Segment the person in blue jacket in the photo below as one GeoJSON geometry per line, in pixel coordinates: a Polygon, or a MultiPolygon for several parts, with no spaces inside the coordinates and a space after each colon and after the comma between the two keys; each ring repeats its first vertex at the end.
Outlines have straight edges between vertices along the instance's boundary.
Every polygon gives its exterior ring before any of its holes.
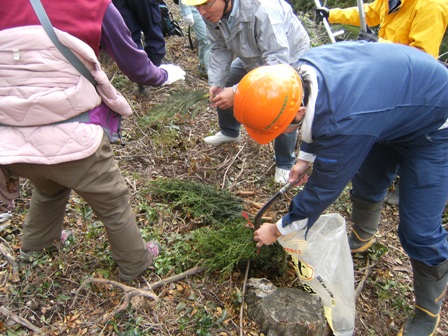
{"type": "Polygon", "coordinates": [[[447,233],[442,224],[442,217],[448,197],[448,70],[428,54],[411,47],[397,44],[357,42],[344,42],[317,47],[302,56],[297,67],[281,65],[265,66],[254,70],[246,75],[236,89],[234,111],[236,119],[242,123],[251,137],[263,145],[284,132],[300,127],[302,142],[298,159],[290,175],[290,181],[294,180],[313,163],[313,171],[302,191],[292,199],[288,213],[275,224],[265,223],[253,234],[258,247],[271,244],[280,236],[299,230],[308,230],[325,209],[335,201],[347,185],[352,180],[351,196],[353,229],[349,237],[351,250],[371,242],[379,221],[383,199],[398,167],[401,183],[398,232],[401,244],[411,260],[414,278],[415,310],[405,323],[399,335],[432,335],[437,327],[448,278],[448,248],[447,233]]]}

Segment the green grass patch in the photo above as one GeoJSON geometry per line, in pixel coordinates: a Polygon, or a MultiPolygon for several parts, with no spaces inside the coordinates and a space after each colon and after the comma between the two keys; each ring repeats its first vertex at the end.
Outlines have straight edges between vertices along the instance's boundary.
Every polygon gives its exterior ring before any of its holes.
{"type": "Polygon", "coordinates": [[[218,190],[211,186],[200,183],[180,180],[171,178],[165,179],[158,179],[151,181],[147,191],[155,197],[168,203],[170,207],[182,213],[185,219],[199,219],[205,224],[213,224],[220,223],[232,218],[241,217],[242,201],[237,197],[231,193],[225,190],[218,190]]]}
{"type": "Polygon", "coordinates": [[[152,107],[144,116],[138,119],[137,123],[141,128],[152,127],[159,125],[173,124],[180,121],[181,122],[186,119],[189,120],[194,119],[198,113],[202,111],[207,107],[209,99],[208,98],[208,94],[202,89],[193,90],[187,89],[179,89],[179,90],[168,92],[165,99],[152,107]]]}
{"type": "Polygon", "coordinates": [[[157,274],[165,274],[172,270],[179,272],[199,264],[207,267],[207,271],[218,271],[224,276],[229,275],[237,266],[244,265],[248,260],[253,260],[252,268],[267,275],[283,275],[286,270],[286,254],[279,244],[263,247],[259,254],[253,236],[253,229],[246,227],[247,223],[241,213],[242,208],[240,199],[226,190],[218,190],[211,186],[199,183],[174,179],[157,179],[149,182],[148,191],[156,198],[183,216],[186,221],[193,221],[203,226],[186,234],[173,234],[165,237],[168,247],[156,261],[157,274]]]}

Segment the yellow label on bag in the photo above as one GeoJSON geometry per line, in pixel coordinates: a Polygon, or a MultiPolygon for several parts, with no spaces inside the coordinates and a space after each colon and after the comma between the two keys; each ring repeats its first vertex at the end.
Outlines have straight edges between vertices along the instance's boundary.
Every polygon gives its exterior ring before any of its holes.
{"type": "Polygon", "coordinates": [[[300,260],[293,256],[291,256],[295,266],[296,271],[298,275],[301,280],[306,280],[308,281],[313,279],[314,277],[314,268],[308,264],[300,260]]]}

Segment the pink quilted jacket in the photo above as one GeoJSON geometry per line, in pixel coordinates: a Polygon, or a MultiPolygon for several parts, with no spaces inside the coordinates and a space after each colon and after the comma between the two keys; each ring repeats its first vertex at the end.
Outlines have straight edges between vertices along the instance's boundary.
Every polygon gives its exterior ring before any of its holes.
{"type": "Polygon", "coordinates": [[[94,153],[101,142],[103,131],[100,126],[75,122],[51,125],[49,124],[65,120],[90,110],[103,102],[116,112],[124,116],[130,115],[132,111],[127,101],[110,83],[106,75],[101,68],[93,50],[82,41],[66,33],[56,29],[58,39],[75,53],[88,68],[97,82],[97,89],[72,66],[52,43],[41,26],[25,26],[0,31],[1,48],[0,53],[0,134],[1,140],[0,165],[19,163],[54,164],[82,159],[94,153]],[[39,48],[35,47],[38,40],[39,48]]]}

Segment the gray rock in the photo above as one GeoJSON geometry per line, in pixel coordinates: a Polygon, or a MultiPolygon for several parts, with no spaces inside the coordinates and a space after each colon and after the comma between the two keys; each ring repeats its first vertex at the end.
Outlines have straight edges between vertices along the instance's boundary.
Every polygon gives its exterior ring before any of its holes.
{"type": "Polygon", "coordinates": [[[332,334],[325,318],[322,304],[318,295],[312,295],[298,288],[279,288],[275,286],[268,280],[263,278],[259,279],[252,278],[248,280],[246,296],[245,300],[247,304],[248,316],[256,322],[260,327],[260,331],[267,336],[328,336],[332,334]]]}

